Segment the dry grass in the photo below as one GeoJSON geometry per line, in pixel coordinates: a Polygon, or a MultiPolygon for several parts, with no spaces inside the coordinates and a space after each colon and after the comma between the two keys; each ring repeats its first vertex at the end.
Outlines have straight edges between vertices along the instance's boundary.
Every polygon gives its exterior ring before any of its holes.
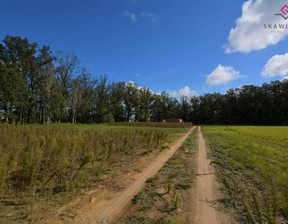
{"type": "Polygon", "coordinates": [[[171,123],[153,122],[114,122],[116,123],[111,123],[108,125],[117,126],[122,126],[139,127],[152,127],[169,128],[190,128],[194,125],[187,123],[171,123]]]}
{"type": "Polygon", "coordinates": [[[74,198],[78,196],[81,190],[89,188],[118,167],[113,165],[121,162],[122,160],[129,163],[125,158],[133,157],[133,155],[143,155],[146,150],[154,151],[157,147],[161,150],[168,142],[171,136],[172,132],[167,132],[166,129],[115,129],[111,128],[102,130],[98,128],[79,128],[79,126],[67,125],[53,125],[48,127],[39,125],[25,125],[21,126],[9,125],[0,125],[0,223],[15,223],[36,222],[42,219],[45,213],[58,206],[63,205],[74,198]]]}
{"type": "Polygon", "coordinates": [[[133,201],[133,204],[125,215],[121,219],[118,223],[121,224],[149,224],[178,224],[189,223],[193,217],[191,209],[192,202],[191,200],[192,190],[191,190],[195,176],[194,175],[194,169],[192,164],[194,163],[195,143],[196,129],[191,134],[185,141],[181,147],[159,172],[155,177],[148,178],[146,182],[145,188],[136,195],[133,201]]]}

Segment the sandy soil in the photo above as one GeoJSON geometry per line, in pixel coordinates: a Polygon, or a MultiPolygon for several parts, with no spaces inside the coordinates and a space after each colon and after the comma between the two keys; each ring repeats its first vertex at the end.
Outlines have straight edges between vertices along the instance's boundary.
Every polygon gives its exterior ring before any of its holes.
{"type": "Polygon", "coordinates": [[[182,145],[160,170],[152,181],[144,185],[143,192],[145,192],[145,197],[141,197],[137,200],[134,200],[133,203],[117,223],[121,224],[132,223],[144,223],[154,224],[165,223],[173,219],[176,224],[176,220],[180,223],[184,223],[189,224],[193,223],[195,215],[195,210],[193,206],[194,196],[194,192],[192,186],[194,186],[195,176],[194,177],[197,144],[196,137],[198,138],[198,134],[194,130],[182,145]],[[176,194],[179,197],[178,208],[175,208],[175,204],[172,203],[176,194]],[[168,192],[168,184],[170,184],[170,189],[168,192]],[[179,163],[175,162],[179,160],[179,163]]]}
{"type": "Polygon", "coordinates": [[[77,223],[81,223],[85,224],[89,223],[113,223],[124,213],[131,203],[133,198],[144,186],[147,179],[157,174],[157,173],[161,168],[169,159],[182,144],[189,134],[190,134],[194,128],[188,132],[173,143],[173,145],[170,145],[170,150],[166,150],[162,152],[155,158],[151,161],[148,166],[139,173],[133,176],[133,181],[122,191],[116,193],[112,192],[106,192],[105,194],[106,196],[99,200],[90,199],[89,207],[85,206],[85,210],[80,209],[78,212],[78,216],[75,221],[77,220],[77,223]]]}
{"type": "Polygon", "coordinates": [[[220,202],[223,197],[219,189],[219,185],[216,179],[214,166],[210,165],[211,161],[209,158],[209,151],[206,146],[201,130],[201,127],[198,127],[199,131],[198,142],[198,150],[196,170],[196,181],[195,194],[196,198],[195,205],[196,209],[195,218],[195,224],[226,224],[231,223],[229,215],[221,212],[223,206],[220,202]]]}
{"type": "MultiPolygon", "coordinates": [[[[73,212],[71,211],[67,213],[73,214],[73,223],[90,224],[97,223],[108,224],[115,223],[127,210],[132,203],[133,197],[139,193],[143,188],[147,179],[156,175],[158,172],[173,155],[182,144],[195,127],[178,139],[170,146],[170,150],[166,150],[155,156],[151,155],[149,161],[144,160],[139,162],[142,167],[138,172],[128,172],[126,176],[120,179],[118,184],[125,187],[118,191],[113,191],[109,189],[101,189],[101,196],[99,190],[87,200],[82,200],[83,203],[78,203],[73,212]]],[[[201,130],[201,127],[198,127],[198,146],[196,156],[196,183],[191,198],[186,198],[190,205],[189,209],[191,212],[191,219],[186,219],[189,223],[200,224],[227,224],[231,223],[229,214],[222,212],[226,210],[221,202],[223,199],[219,184],[216,180],[216,176],[214,166],[210,165],[211,161],[209,157],[209,150],[206,146],[201,130]]],[[[60,223],[59,221],[54,223],[60,223]]]]}

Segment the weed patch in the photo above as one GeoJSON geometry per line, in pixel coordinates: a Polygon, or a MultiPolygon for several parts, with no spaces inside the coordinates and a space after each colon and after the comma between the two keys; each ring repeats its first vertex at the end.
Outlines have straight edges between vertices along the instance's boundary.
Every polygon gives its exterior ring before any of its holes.
{"type": "Polygon", "coordinates": [[[180,159],[172,159],[167,162],[170,164],[179,164],[183,163],[184,160],[179,158],[180,159]]]}
{"type": "Polygon", "coordinates": [[[123,160],[128,165],[131,160],[127,159],[135,155],[140,156],[146,152],[161,151],[178,133],[182,133],[185,128],[140,127],[121,126],[85,125],[71,125],[65,124],[61,125],[53,124],[49,126],[39,125],[16,125],[0,124],[0,223],[13,223],[20,219],[24,221],[36,222],[44,217],[52,210],[79,196],[79,192],[86,190],[112,175],[116,168],[114,164],[123,165],[119,161],[123,160]]]}

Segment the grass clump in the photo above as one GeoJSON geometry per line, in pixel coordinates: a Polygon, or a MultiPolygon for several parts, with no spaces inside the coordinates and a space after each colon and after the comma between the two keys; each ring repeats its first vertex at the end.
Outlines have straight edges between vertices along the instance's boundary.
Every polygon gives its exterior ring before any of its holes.
{"type": "Polygon", "coordinates": [[[184,160],[180,158],[176,159],[170,159],[168,162],[168,164],[179,164],[183,163],[184,160]]]}
{"type": "Polygon", "coordinates": [[[184,183],[180,183],[176,186],[179,188],[185,190],[193,188],[192,187],[192,185],[190,184],[184,183]]]}
{"type": "Polygon", "coordinates": [[[165,220],[162,222],[160,223],[163,224],[184,224],[186,223],[173,219],[169,219],[165,220]]]}
{"type": "Polygon", "coordinates": [[[135,197],[133,200],[134,205],[135,204],[139,204],[137,203],[147,201],[149,200],[149,198],[145,191],[143,190],[141,190],[135,197]]]}
{"type": "Polygon", "coordinates": [[[156,179],[156,177],[150,177],[152,178],[148,178],[146,181],[146,183],[151,183],[155,181],[156,179]]]}

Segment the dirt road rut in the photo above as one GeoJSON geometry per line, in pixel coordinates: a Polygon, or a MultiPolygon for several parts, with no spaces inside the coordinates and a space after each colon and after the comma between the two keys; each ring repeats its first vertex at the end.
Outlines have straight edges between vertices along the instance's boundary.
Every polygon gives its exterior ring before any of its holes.
{"type": "Polygon", "coordinates": [[[201,131],[201,127],[198,127],[199,132],[198,139],[198,153],[196,173],[197,177],[196,182],[196,205],[195,224],[227,224],[231,223],[228,215],[219,211],[222,205],[219,202],[222,197],[221,193],[219,189],[219,185],[216,180],[214,166],[210,165],[211,161],[208,157],[208,151],[201,131]]]}
{"type": "Polygon", "coordinates": [[[110,224],[115,222],[125,211],[129,206],[133,198],[144,186],[147,179],[157,174],[157,173],[161,168],[183,143],[185,140],[195,127],[181,137],[176,143],[170,146],[170,150],[166,150],[156,157],[154,161],[151,161],[151,163],[143,172],[138,174],[134,177],[135,181],[131,184],[125,190],[114,195],[111,195],[110,199],[104,199],[100,201],[97,201],[95,205],[94,204],[87,216],[79,222],[84,224],[103,223],[108,223],[110,224]]]}

